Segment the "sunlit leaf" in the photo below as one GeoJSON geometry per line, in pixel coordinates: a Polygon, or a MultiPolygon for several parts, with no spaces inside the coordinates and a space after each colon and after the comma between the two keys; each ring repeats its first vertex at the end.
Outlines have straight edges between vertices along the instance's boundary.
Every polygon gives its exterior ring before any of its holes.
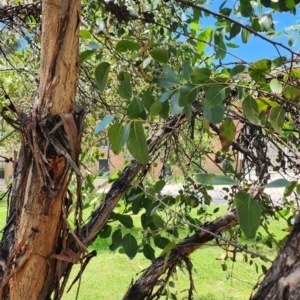
{"type": "Polygon", "coordinates": [[[87,39],[91,39],[92,37],[89,31],[87,30],[80,30],[79,32],[79,36],[82,38],[87,39]]]}
{"type": "Polygon", "coordinates": [[[269,120],[271,124],[275,131],[281,133],[283,124],[284,122],[284,111],[282,107],[280,106],[274,106],[276,107],[272,107],[271,111],[270,109],[270,114],[269,118],[270,118],[269,120]]]}
{"type": "Polygon", "coordinates": [[[270,87],[272,91],[273,92],[279,94],[282,92],[282,85],[280,81],[278,79],[274,78],[270,81],[270,87]]]}
{"type": "Polygon", "coordinates": [[[244,44],[248,43],[248,42],[250,39],[251,35],[250,31],[245,29],[246,28],[242,28],[241,33],[242,41],[244,44]]]}
{"type": "Polygon", "coordinates": [[[296,100],[298,102],[300,99],[300,89],[297,87],[288,85],[284,88],[283,92],[283,96],[290,100],[296,100]]]}
{"type": "Polygon", "coordinates": [[[252,79],[258,82],[265,81],[265,76],[270,72],[271,68],[271,61],[267,59],[262,59],[250,65],[249,70],[249,74],[252,79]]]}

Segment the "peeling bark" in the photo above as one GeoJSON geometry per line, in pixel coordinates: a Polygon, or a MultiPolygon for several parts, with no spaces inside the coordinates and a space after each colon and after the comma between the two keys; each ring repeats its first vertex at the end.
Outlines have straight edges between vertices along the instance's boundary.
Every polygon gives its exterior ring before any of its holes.
{"type": "MultiPolygon", "coordinates": [[[[157,284],[160,277],[170,269],[188,258],[188,256],[209,241],[213,240],[215,237],[208,233],[200,230],[192,236],[187,238],[182,242],[176,245],[174,249],[172,250],[166,264],[165,261],[165,256],[158,257],[136,282],[130,287],[123,299],[124,300],[141,300],[146,298],[151,295],[153,289],[157,284]]],[[[203,227],[207,231],[217,234],[219,234],[238,224],[236,211],[230,211],[219,218],[203,227]]]]}
{"type": "Polygon", "coordinates": [[[279,254],[274,261],[271,267],[268,271],[259,288],[255,295],[250,299],[255,300],[299,300],[300,298],[300,214],[298,214],[297,219],[290,234],[287,239],[279,254]]]}
{"type": "Polygon", "coordinates": [[[40,81],[39,94],[35,100],[34,107],[29,118],[12,105],[8,109],[15,114],[19,122],[18,126],[23,136],[23,142],[20,154],[15,166],[9,225],[4,232],[0,248],[1,275],[0,298],[5,299],[17,300],[48,299],[55,284],[55,272],[56,260],[51,256],[58,251],[60,234],[63,227],[62,209],[65,204],[66,194],[69,182],[69,171],[70,162],[78,160],[79,152],[72,149],[72,145],[68,148],[69,137],[66,124],[60,127],[59,123],[64,116],[59,119],[55,115],[64,113],[75,119],[75,114],[70,112],[75,103],[76,83],[78,71],[78,37],[80,9],[80,0],[51,0],[43,2],[42,12],[43,16],[41,55],[40,81]],[[50,140],[46,136],[44,125],[48,121],[53,123],[53,132],[49,134],[50,140]],[[51,280],[46,280],[51,273],[51,280]]]}

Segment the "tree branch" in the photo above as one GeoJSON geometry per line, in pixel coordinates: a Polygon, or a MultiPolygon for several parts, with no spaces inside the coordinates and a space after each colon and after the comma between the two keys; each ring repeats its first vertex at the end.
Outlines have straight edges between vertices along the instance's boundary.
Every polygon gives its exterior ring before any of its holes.
{"type": "Polygon", "coordinates": [[[124,300],[132,300],[130,299],[141,300],[149,296],[154,286],[157,285],[158,280],[168,269],[172,268],[183,261],[192,253],[209,241],[213,240],[215,237],[207,232],[211,232],[218,235],[219,234],[238,224],[237,214],[235,210],[228,212],[219,218],[203,227],[204,231],[200,229],[192,236],[187,238],[183,241],[175,246],[175,247],[171,252],[168,260],[165,263],[165,256],[158,257],[136,282],[130,287],[123,299],[124,300]]]}

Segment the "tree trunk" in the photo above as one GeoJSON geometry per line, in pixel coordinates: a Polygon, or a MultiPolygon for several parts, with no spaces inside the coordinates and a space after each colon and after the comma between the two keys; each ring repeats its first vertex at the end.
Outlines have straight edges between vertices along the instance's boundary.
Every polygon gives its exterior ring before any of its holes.
{"type": "Polygon", "coordinates": [[[290,234],[287,239],[279,254],[274,261],[271,267],[268,271],[256,294],[250,299],[255,300],[262,300],[266,299],[271,300],[299,300],[300,298],[300,224],[300,214],[298,214],[297,219],[290,234]]]}
{"type": "Polygon", "coordinates": [[[78,160],[79,151],[78,146],[78,129],[74,113],[70,112],[75,103],[76,85],[78,70],[78,34],[80,19],[80,0],[43,0],[42,9],[43,21],[42,30],[40,80],[39,92],[35,100],[33,109],[29,118],[11,104],[10,109],[15,115],[21,125],[19,129],[23,134],[23,142],[19,157],[15,164],[14,177],[9,223],[5,230],[0,247],[1,283],[0,299],[21,300],[48,299],[55,282],[55,269],[55,259],[51,257],[59,248],[59,238],[64,221],[62,217],[62,210],[65,204],[66,193],[69,181],[69,170],[70,163],[74,168],[78,160]]]}

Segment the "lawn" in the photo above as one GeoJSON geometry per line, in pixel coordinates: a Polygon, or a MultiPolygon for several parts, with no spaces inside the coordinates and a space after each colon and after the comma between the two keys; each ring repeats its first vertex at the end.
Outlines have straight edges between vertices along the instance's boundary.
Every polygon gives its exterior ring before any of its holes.
{"type": "MultiPolygon", "coordinates": [[[[249,262],[251,259],[248,255],[248,263],[244,262],[244,257],[241,253],[237,255],[235,263],[229,258],[224,265],[225,251],[218,246],[214,240],[208,245],[204,246],[190,256],[194,267],[195,299],[200,300],[213,300],[248,299],[254,286],[262,274],[262,264],[267,267],[271,264],[263,262],[257,258],[252,258],[253,262],[251,266],[249,262]]],[[[86,300],[103,299],[121,299],[130,284],[131,280],[135,280],[140,276],[142,271],[150,265],[150,261],[144,258],[144,256],[140,253],[132,260],[117,251],[111,252],[108,248],[111,242],[110,238],[106,239],[102,239],[98,238],[89,250],[97,250],[97,256],[91,260],[82,277],[78,299],[86,300]]],[[[187,271],[177,268],[177,273],[172,280],[175,287],[168,287],[169,291],[175,293],[178,299],[186,299],[187,293],[187,289],[189,286],[187,271]]],[[[285,227],[284,221],[278,222],[272,221],[269,226],[269,230],[275,233],[278,238],[283,238],[286,233],[281,229],[285,227]]],[[[276,248],[269,248],[261,243],[255,246],[259,246],[262,253],[270,258],[274,258],[277,252],[276,248]]],[[[6,216],[6,201],[0,201],[0,226],[4,227],[6,216]]],[[[76,295],[78,284],[76,283],[70,291],[63,296],[63,300],[74,300],[76,295]]],[[[240,241],[243,244],[247,243],[249,247],[253,247],[254,243],[241,238],[240,241]]],[[[72,272],[72,279],[77,273],[80,266],[76,265],[72,272]]],[[[133,235],[138,235],[138,228],[133,228],[133,235]]],[[[227,208],[222,205],[220,212],[221,214],[227,208]]],[[[259,231],[266,236],[262,227],[259,231]]]]}

